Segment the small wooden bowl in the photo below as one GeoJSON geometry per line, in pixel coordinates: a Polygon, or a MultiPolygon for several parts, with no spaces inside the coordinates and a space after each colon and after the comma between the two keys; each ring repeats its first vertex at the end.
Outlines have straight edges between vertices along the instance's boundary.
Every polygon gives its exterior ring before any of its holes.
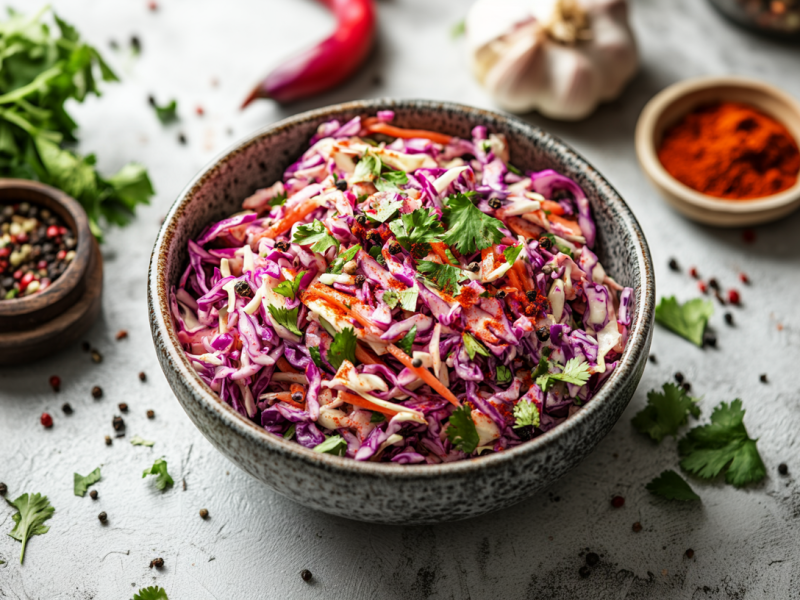
{"type": "Polygon", "coordinates": [[[635,135],[636,151],[641,166],[651,182],[672,206],[691,219],[708,224],[727,227],[756,225],[784,217],[800,206],[800,180],[792,187],[780,193],[759,199],[747,200],[727,200],[704,194],[684,185],[669,174],[658,159],[657,151],[666,130],[698,106],[723,101],[741,102],[753,106],[784,124],[796,140],[800,143],[800,103],[774,86],[755,80],[737,77],[704,77],[680,82],[665,89],[650,100],[639,117],[635,135]]]}
{"type": "Polygon", "coordinates": [[[95,321],[100,312],[102,285],[102,258],[83,209],[75,200],[59,190],[34,181],[11,179],[0,179],[0,205],[21,202],[33,204],[59,215],[75,234],[77,241],[74,258],[63,273],[45,291],[30,296],[0,301],[0,364],[17,364],[37,359],[62,349],[82,336],[95,321]]]}

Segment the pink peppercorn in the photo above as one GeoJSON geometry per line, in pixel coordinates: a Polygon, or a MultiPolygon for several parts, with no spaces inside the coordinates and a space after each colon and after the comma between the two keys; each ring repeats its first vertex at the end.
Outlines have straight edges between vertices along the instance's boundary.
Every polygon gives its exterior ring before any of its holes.
{"type": "Polygon", "coordinates": [[[708,288],[706,283],[702,281],[698,281],[698,287],[701,292],[705,294],[706,293],[708,288]]]}
{"type": "Polygon", "coordinates": [[[732,304],[738,305],[740,302],[740,296],[737,290],[731,288],[728,292],[728,301],[732,304]]]}
{"type": "Polygon", "coordinates": [[[46,428],[51,428],[53,425],[53,421],[52,417],[49,413],[43,412],[40,418],[40,420],[41,424],[46,428]]]}
{"type": "Polygon", "coordinates": [[[697,278],[699,277],[698,271],[697,271],[696,267],[691,267],[689,271],[690,276],[696,279],[697,278]]]}
{"type": "Polygon", "coordinates": [[[612,506],[615,508],[620,508],[624,506],[625,500],[623,497],[619,496],[614,496],[611,501],[612,506]]]}

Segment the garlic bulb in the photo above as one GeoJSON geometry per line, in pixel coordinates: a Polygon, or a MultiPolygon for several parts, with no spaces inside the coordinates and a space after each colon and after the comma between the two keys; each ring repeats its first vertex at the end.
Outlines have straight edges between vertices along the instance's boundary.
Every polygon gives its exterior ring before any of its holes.
{"type": "Polygon", "coordinates": [[[466,21],[467,43],[475,76],[502,108],[511,112],[521,113],[536,110],[553,119],[574,120],[586,117],[594,111],[600,102],[614,100],[637,70],[638,58],[634,38],[628,23],[626,0],[478,0],[470,9],[466,21]]]}

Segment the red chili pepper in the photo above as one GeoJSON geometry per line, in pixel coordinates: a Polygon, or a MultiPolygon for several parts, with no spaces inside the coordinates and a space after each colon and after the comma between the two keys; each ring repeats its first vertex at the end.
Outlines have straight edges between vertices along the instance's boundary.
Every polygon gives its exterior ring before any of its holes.
{"type": "Polygon", "coordinates": [[[270,98],[282,103],[293,101],[323,92],[341,83],[352,75],[364,61],[372,46],[376,25],[375,9],[373,0],[319,0],[333,12],[337,20],[337,27],[334,33],[316,46],[292,57],[281,66],[271,72],[250,94],[242,104],[243,109],[257,98],[270,98]]]}

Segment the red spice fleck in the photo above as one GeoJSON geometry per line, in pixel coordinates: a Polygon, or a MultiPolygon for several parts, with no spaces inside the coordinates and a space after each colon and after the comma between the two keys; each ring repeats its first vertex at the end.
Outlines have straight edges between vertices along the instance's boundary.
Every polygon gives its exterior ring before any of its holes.
{"type": "Polygon", "coordinates": [[[742,237],[745,243],[751,243],[755,242],[756,238],[756,232],[752,229],[749,228],[742,231],[742,237]]]}
{"type": "Polygon", "coordinates": [[[620,508],[624,505],[625,501],[624,497],[619,496],[615,496],[611,499],[611,503],[614,508],[620,508]]]}
{"type": "Polygon", "coordinates": [[[51,428],[53,425],[53,419],[52,417],[49,413],[45,412],[41,414],[40,420],[41,424],[46,428],[51,428]]]}
{"type": "Polygon", "coordinates": [[[56,392],[60,391],[61,380],[59,376],[55,375],[54,375],[49,378],[49,383],[53,390],[56,392]]]}
{"type": "Polygon", "coordinates": [[[158,10],[158,6],[157,2],[153,1],[148,2],[148,6],[149,10],[154,11],[158,10]]]}
{"type": "Polygon", "coordinates": [[[128,337],[128,333],[127,330],[122,329],[117,332],[116,337],[115,335],[117,341],[124,339],[128,337]]]}
{"type": "Polygon", "coordinates": [[[694,266],[690,268],[689,272],[690,276],[696,279],[699,277],[699,274],[696,268],[694,266]]]}
{"type": "Polygon", "coordinates": [[[728,292],[728,301],[732,304],[738,305],[740,302],[740,296],[737,290],[731,288],[728,292]]]}
{"type": "Polygon", "coordinates": [[[198,116],[203,116],[204,114],[204,110],[202,106],[197,106],[196,108],[196,112],[198,116]]]}
{"type": "Polygon", "coordinates": [[[469,308],[473,306],[478,302],[480,297],[478,293],[473,289],[466,286],[462,288],[461,292],[457,298],[458,302],[465,308],[469,308]]]}
{"type": "Polygon", "coordinates": [[[745,284],[749,284],[750,282],[749,277],[744,273],[740,273],[739,276],[740,281],[745,284]]]}
{"type": "Polygon", "coordinates": [[[708,288],[706,283],[702,281],[698,281],[698,287],[701,292],[705,294],[706,293],[708,288]]]}

